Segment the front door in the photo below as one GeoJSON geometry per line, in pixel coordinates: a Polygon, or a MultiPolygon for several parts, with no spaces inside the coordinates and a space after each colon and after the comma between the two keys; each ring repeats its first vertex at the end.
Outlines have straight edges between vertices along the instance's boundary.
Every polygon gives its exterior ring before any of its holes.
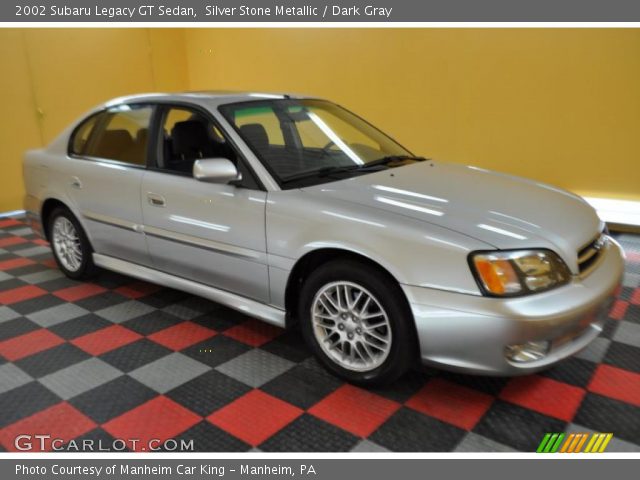
{"type": "Polygon", "coordinates": [[[184,107],[165,107],[158,121],[156,164],[145,172],[142,182],[142,205],[144,228],[152,261],[158,270],[248,297],[265,303],[269,302],[268,273],[266,261],[265,220],[266,192],[259,189],[246,178],[243,182],[232,184],[214,184],[197,181],[192,175],[192,164],[199,158],[225,157],[237,163],[239,159],[220,132],[204,113],[184,107]]]}

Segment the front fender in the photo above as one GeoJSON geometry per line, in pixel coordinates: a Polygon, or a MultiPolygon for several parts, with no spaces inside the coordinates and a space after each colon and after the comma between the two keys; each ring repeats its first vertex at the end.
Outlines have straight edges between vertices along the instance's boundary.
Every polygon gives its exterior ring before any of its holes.
{"type": "Polygon", "coordinates": [[[267,207],[267,248],[271,258],[278,258],[278,268],[290,271],[298,260],[310,252],[323,248],[341,249],[367,257],[389,271],[400,284],[427,287],[479,295],[479,290],[467,263],[467,256],[471,251],[492,248],[483,242],[431,224],[374,208],[333,200],[324,201],[319,206],[316,199],[301,191],[290,190],[278,192],[270,192],[267,207]]]}

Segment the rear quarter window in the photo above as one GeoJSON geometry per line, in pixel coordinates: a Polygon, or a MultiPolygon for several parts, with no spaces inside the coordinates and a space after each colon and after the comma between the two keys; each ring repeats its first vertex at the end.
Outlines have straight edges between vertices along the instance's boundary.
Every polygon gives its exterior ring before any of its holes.
{"type": "Polygon", "coordinates": [[[96,125],[99,121],[103,114],[101,113],[97,113],[85,120],[77,127],[73,133],[69,149],[69,153],[76,155],[85,155],[91,135],[93,132],[96,125]]]}

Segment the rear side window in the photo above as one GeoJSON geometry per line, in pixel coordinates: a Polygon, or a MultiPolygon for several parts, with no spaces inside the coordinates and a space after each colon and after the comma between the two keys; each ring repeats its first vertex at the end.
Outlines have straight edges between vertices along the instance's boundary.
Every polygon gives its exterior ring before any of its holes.
{"type": "MultiPolygon", "coordinates": [[[[100,116],[100,120],[92,131],[86,144],[83,148],[83,154],[88,156],[113,160],[144,166],[146,163],[150,123],[153,110],[152,106],[133,106],[125,105],[108,110],[100,116]]],[[[77,139],[74,138],[74,148],[77,139]]],[[[82,131],[78,130],[77,137],[82,131]]]]}

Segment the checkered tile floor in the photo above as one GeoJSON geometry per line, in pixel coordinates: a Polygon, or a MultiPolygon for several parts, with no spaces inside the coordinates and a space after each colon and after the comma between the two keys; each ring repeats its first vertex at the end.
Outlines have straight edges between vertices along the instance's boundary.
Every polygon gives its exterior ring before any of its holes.
{"type": "Polygon", "coordinates": [[[14,438],[20,434],[47,434],[68,440],[95,439],[109,446],[114,438],[194,439],[195,450],[206,451],[462,451],[534,451],[545,432],[576,431],[614,432],[608,451],[640,451],[640,236],[619,235],[628,256],[624,285],[607,321],[605,332],[584,352],[541,374],[513,379],[464,376],[427,370],[413,372],[391,387],[369,391],[351,386],[326,373],[310,355],[298,334],[268,326],[206,300],[106,272],[90,283],[78,283],[65,278],[56,268],[46,243],[36,238],[20,219],[0,219],[0,450],[14,450],[14,438]]]}

